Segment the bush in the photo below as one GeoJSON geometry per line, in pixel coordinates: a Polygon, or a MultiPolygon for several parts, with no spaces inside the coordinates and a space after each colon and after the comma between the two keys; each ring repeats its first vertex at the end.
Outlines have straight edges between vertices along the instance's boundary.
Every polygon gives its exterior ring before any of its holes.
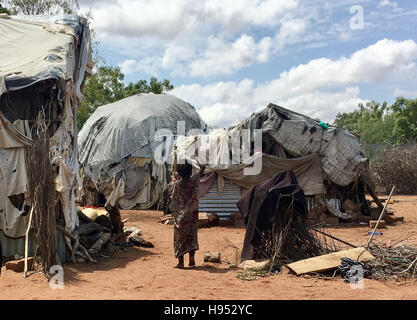
{"type": "Polygon", "coordinates": [[[396,188],[394,193],[409,194],[417,194],[417,144],[407,146],[403,145],[399,146],[393,146],[389,147],[383,151],[376,161],[371,162],[370,169],[377,192],[382,192],[388,194],[391,190],[394,184],[396,188]]]}

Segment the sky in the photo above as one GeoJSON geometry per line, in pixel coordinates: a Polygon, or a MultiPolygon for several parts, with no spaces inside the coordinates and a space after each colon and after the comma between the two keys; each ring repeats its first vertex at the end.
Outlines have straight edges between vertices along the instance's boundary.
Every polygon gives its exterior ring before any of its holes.
{"type": "Polygon", "coordinates": [[[120,67],[127,83],[150,78],[169,79],[175,88],[171,93],[193,105],[207,124],[214,127],[225,127],[236,124],[272,103],[329,123],[341,112],[351,112],[361,103],[373,101],[393,103],[396,97],[417,98],[417,0],[340,0],[334,1],[312,0],[150,0],[80,0],[80,12],[92,15],[91,28],[95,30],[100,55],[105,59],[106,64],[120,67]]]}

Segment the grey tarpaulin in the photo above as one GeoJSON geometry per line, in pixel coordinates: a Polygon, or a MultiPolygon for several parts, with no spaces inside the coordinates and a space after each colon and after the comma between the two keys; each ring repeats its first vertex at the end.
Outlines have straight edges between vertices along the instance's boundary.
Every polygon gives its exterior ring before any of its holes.
{"type": "Polygon", "coordinates": [[[79,155],[84,177],[91,179],[98,191],[109,197],[111,192],[115,191],[119,181],[112,181],[122,171],[124,176],[125,189],[119,198],[124,198],[118,204],[123,208],[135,207],[135,202],[148,206],[157,200],[166,187],[166,174],[165,165],[161,165],[154,161],[154,153],[162,146],[166,146],[166,150],[162,150],[161,154],[168,156],[171,152],[172,145],[177,134],[186,134],[191,130],[198,130],[203,133],[207,131],[207,127],[198,114],[195,108],[188,103],[170,94],[138,94],[111,104],[100,107],[94,112],[84,125],[79,134],[79,155]],[[136,177],[144,182],[140,188],[132,178],[136,177]],[[143,170],[135,170],[132,166],[132,162],[137,164],[143,170]],[[184,132],[176,132],[184,124],[184,132]],[[152,180],[152,190],[148,189],[152,180]]]}
{"type": "Polygon", "coordinates": [[[0,48],[0,95],[2,92],[2,73],[4,78],[4,83],[8,91],[17,90],[32,85],[37,82],[47,79],[72,79],[76,86],[75,90],[79,100],[81,96],[80,88],[86,72],[91,74],[92,64],[90,38],[90,32],[84,19],[75,15],[43,16],[15,16],[0,15],[0,48]],[[80,49],[76,50],[79,43],[81,45],[80,49]]]}
{"type": "Polygon", "coordinates": [[[368,160],[363,154],[359,138],[345,130],[330,126],[328,130],[324,130],[317,121],[306,116],[291,111],[270,103],[268,107],[254,114],[249,118],[233,128],[234,130],[249,129],[262,129],[263,133],[268,133],[290,154],[296,157],[305,156],[315,153],[319,155],[323,172],[328,179],[339,186],[346,186],[353,182],[363,171],[366,167],[368,160]]]}

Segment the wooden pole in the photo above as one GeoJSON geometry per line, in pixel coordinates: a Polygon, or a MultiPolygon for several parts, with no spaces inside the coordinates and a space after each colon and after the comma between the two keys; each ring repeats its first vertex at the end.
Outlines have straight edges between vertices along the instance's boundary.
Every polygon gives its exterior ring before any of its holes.
{"type": "Polygon", "coordinates": [[[384,206],[381,212],[377,222],[370,237],[370,238],[367,243],[365,247],[367,249],[368,249],[371,242],[377,229],[380,222],[385,212],[386,208],[387,207],[392,195],[395,188],[395,185],[394,185],[384,206]]]}
{"type": "Polygon", "coordinates": [[[32,207],[29,214],[29,219],[28,226],[26,231],[25,240],[25,248],[24,273],[24,278],[28,277],[27,276],[28,266],[28,250],[29,234],[31,226],[32,219],[34,207],[32,205],[32,207]]]}
{"type": "Polygon", "coordinates": [[[322,231],[316,229],[312,227],[308,227],[311,229],[328,237],[333,239],[350,246],[354,248],[356,248],[358,247],[345,241],[335,237],[322,231]]]}

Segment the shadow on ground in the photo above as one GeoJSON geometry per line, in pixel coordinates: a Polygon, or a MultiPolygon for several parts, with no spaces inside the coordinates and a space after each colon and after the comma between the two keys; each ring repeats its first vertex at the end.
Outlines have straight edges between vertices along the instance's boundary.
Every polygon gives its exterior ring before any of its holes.
{"type": "Polygon", "coordinates": [[[81,278],[80,276],[98,271],[107,271],[117,269],[122,269],[129,263],[150,256],[154,255],[156,254],[144,248],[132,247],[134,248],[129,248],[125,251],[118,252],[106,258],[99,258],[97,264],[92,264],[90,263],[86,264],[82,263],[78,264],[69,263],[65,263],[64,266],[65,283],[72,284],[82,282],[89,282],[86,280],[81,278]]]}

